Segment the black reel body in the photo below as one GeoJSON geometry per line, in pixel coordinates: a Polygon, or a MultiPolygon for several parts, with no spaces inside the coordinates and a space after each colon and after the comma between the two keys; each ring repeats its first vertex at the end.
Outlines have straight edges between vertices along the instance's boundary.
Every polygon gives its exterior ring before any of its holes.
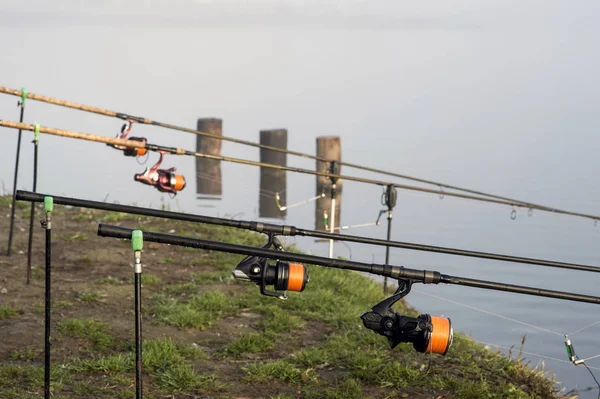
{"type": "MultiPolygon", "coordinates": [[[[270,263],[268,258],[253,256],[249,256],[241,261],[232,272],[235,279],[253,282],[260,286],[261,294],[276,297],[282,299],[287,299],[286,290],[299,292],[303,291],[309,278],[305,265],[297,263],[292,263],[278,260],[274,264],[270,263]],[[271,291],[267,290],[267,286],[273,286],[276,291],[271,291]]],[[[280,243],[275,237],[270,235],[269,242],[262,248],[268,248],[273,247],[278,250],[284,250],[280,243]]]]}
{"type": "Polygon", "coordinates": [[[402,342],[412,343],[415,350],[422,353],[428,352],[445,355],[453,340],[453,333],[450,319],[423,314],[416,317],[402,315],[393,311],[392,305],[410,292],[411,281],[400,281],[399,290],[391,297],[386,299],[373,307],[371,311],[365,312],[361,317],[366,328],[387,337],[392,349],[402,342]]]}

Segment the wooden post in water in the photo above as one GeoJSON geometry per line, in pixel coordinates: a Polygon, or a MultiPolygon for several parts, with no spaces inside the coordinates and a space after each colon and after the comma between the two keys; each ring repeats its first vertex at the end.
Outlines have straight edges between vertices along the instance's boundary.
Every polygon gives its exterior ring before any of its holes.
{"type": "MultiPolygon", "coordinates": [[[[286,171],[260,167],[260,174],[259,211],[259,217],[276,218],[284,218],[287,214],[287,209],[280,210],[275,198],[277,192],[279,195],[279,202],[281,206],[287,206],[286,183],[286,171]]],[[[287,129],[260,130],[260,144],[283,149],[287,149],[287,129]]],[[[260,148],[260,162],[281,166],[287,166],[287,154],[260,148]]]]}
{"type": "MultiPolygon", "coordinates": [[[[325,231],[324,214],[328,215],[328,223],[330,224],[328,231],[330,231],[332,226],[329,222],[332,220],[331,209],[332,202],[331,199],[331,191],[332,181],[327,177],[317,176],[316,181],[316,196],[325,192],[325,197],[316,201],[315,214],[315,230],[325,231]]],[[[337,161],[341,161],[341,140],[339,136],[322,136],[316,138],[317,156],[319,157],[337,161]]],[[[338,179],[336,183],[335,206],[335,211],[333,227],[339,227],[341,218],[342,181],[338,179]]],[[[329,172],[331,164],[326,162],[316,161],[316,165],[317,171],[325,172],[329,172]]],[[[341,168],[338,164],[338,173],[342,173],[341,168]]],[[[339,232],[339,230],[334,231],[339,232]]]]}
{"type": "MultiPolygon", "coordinates": [[[[199,198],[208,198],[219,199],[222,194],[221,161],[217,160],[196,157],[196,171],[197,193],[199,198]]],[[[214,139],[209,137],[197,136],[196,152],[221,156],[222,140],[214,139]]],[[[222,136],[222,120],[215,118],[202,118],[197,120],[197,130],[215,135],[222,136]]]]}

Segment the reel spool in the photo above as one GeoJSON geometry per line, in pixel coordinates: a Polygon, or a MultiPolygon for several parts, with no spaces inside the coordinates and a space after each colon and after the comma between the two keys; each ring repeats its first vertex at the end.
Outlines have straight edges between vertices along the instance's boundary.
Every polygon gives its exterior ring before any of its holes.
{"type": "Polygon", "coordinates": [[[446,354],[453,341],[453,330],[451,326],[451,319],[439,317],[427,314],[423,314],[414,319],[420,326],[425,328],[415,334],[414,339],[412,342],[415,350],[421,353],[434,353],[442,355],[446,354]]]}

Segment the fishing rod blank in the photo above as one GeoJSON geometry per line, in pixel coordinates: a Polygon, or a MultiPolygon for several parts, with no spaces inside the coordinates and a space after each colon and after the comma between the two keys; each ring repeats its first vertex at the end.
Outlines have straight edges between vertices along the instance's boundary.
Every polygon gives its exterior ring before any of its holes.
{"type": "MultiPolygon", "coordinates": [[[[301,157],[329,163],[333,160],[305,153],[274,147],[239,139],[223,136],[208,133],[175,125],[155,121],[148,118],[134,116],[122,113],[76,103],[32,93],[28,93],[24,90],[20,91],[4,87],[0,87],[0,93],[9,94],[74,109],[121,119],[126,121],[129,124],[136,122],[194,134],[215,139],[288,154],[301,157]]],[[[487,193],[475,190],[468,189],[433,181],[396,173],[347,162],[337,161],[339,165],[380,174],[396,177],[455,190],[477,195],[521,204],[522,206],[539,209],[541,208],[552,209],[544,206],[487,193]]]]}
{"type": "MultiPolygon", "coordinates": [[[[206,154],[178,148],[149,144],[142,141],[132,140],[125,140],[71,131],[41,126],[39,132],[60,136],[104,143],[116,146],[122,146],[130,148],[137,148],[179,155],[185,155],[203,158],[280,170],[352,181],[368,184],[383,186],[391,186],[401,189],[460,198],[515,207],[522,207],[555,213],[592,219],[596,221],[600,220],[600,216],[580,213],[530,204],[495,199],[463,194],[446,192],[442,190],[437,190],[370,179],[329,173],[294,167],[277,165],[236,158],[206,154]]],[[[3,120],[0,120],[0,126],[16,129],[33,130],[33,125],[3,120]]]]}
{"type": "MultiPolygon", "coordinates": [[[[22,129],[19,129],[18,134],[16,153],[14,174],[13,187],[13,192],[11,205],[10,222],[8,244],[6,255],[9,256],[11,255],[13,234],[14,229],[15,207],[16,196],[18,176],[19,165],[20,157],[20,152],[22,133],[22,129]]],[[[18,103],[18,106],[20,106],[20,123],[23,123],[25,107],[25,101],[27,98],[27,91],[22,88],[21,91],[21,99],[18,103]]]]}
{"type": "MultiPolygon", "coordinates": [[[[338,259],[333,259],[304,254],[292,253],[265,248],[259,248],[201,239],[143,231],[143,236],[145,241],[209,250],[295,262],[304,263],[368,273],[400,280],[408,280],[428,284],[438,284],[442,283],[537,296],[588,303],[600,304],[600,297],[531,287],[508,284],[490,281],[473,279],[442,274],[436,271],[412,269],[401,266],[378,264],[371,264],[338,259]]],[[[98,231],[98,236],[130,239],[133,229],[103,224],[99,224],[98,231]]]]}
{"type": "MultiPolygon", "coordinates": [[[[585,265],[529,258],[443,247],[396,241],[390,241],[373,238],[301,229],[290,225],[281,225],[251,221],[237,220],[147,208],[58,196],[52,196],[56,204],[132,214],[176,220],[238,228],[261,233],[288,236],[300,236],[360,243],[365,244],[398,248],[486,259],[551,267],[574,270],[600,273],[600,267],[585,265]]],[[[34,202],[43,202],[44,194],[18,190],[17,195],[18,200],[34,202]]]]}

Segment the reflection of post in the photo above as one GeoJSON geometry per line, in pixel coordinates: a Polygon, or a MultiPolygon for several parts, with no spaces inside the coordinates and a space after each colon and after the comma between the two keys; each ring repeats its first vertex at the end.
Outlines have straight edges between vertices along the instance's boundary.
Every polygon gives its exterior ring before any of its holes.
{"type": "MultiPolygon", "coordinates": [[[[215,196],[222,196],[221,164],[219,160],[205,159],[196,157],[196,172],[197,194],[215,196]]],[[[201,136],[197,136],[197,143],[196,148],[197,152],[207,154],[221,156],[222,140],[201,136]]],[[[197,130],[215,135],[222,136],[222,120],[214,118],[205,118],[197,120],[197,130]]]]}
{"type": "MultiPolygon", "coordinates": [[[[326,196],[316,201],[315,222],[315,230],[326,231],[324,220],[324,215],[330,213],[332,207],[330,194],[331,186],[331,180],[327,177],[317,176],[316,195],[319,195],[325,192],[326,196]]],[[[329,137],[318,137],[316,141],[317,151],[317,156],[325,159],[341,161],[341,142],[340,137],[329,137]]],[[[328,215],[332,223],[333,227],[339,227],[341,220],[342,181],[338,179],[336,183],[335,206],[335,215],[328,215]]],[[[331,164],[328,162],[316,161],[316,165],[317,171],[329,173],[331,164]]],[[[337,171],[341,174],[341,168],[337,164],[337,171]]]]}
{"type": "MultiPolygon", "coordinates": [[[[281,205],[287,205],[286,184],[286,171],[260,167],[260,174],[259,211],[259,217],[278,218],[282,218],[287,215],[287,211],[279,209],[275,200],[275,193],[279,193],[281,205]]],[[[277,129],[275,130],[264,130],[260,131],[260,144],[283,149],[287,149],[287,129],[277,129]]],[[[281,166],[287,166],[287,154],[261,148],[260,153],[260,162],[281,166]]]]}

